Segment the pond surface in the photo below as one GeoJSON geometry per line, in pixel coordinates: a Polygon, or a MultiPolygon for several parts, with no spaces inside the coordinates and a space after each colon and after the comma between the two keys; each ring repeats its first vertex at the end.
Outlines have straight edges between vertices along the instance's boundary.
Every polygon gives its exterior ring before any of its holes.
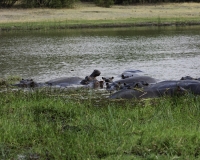
{"type": "Polygon", "coordinates": [[[131,69],[138,69],[144,71],[145,74],[161,80],[175,79],[179,79],[184,76],[200,77],[200,26],[178,27],[173,27],[151,27],[129,28],[103,29],[84,29],[51,31],[11,32],[0,32],[0,77],[4,77],[10,75],[18,75],[24,78],[32,78],[36,81],[43,82],[54,78],[68,76],[75,76],[84,77],[90,74],[95,68],[101,71],[101,76],[113,76],[117,79],[124,70],[131,69]]]}

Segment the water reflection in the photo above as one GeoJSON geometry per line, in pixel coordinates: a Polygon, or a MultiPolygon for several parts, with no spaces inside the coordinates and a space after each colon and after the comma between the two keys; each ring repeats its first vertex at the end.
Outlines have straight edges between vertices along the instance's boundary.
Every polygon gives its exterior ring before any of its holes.
{"type": "Polygon", "coordinates": [[[24,78],[33,78],[38,81],[45,81],[56,77],[69,76],[77,76],[84,77],[93,71],[94,69],[98,69],[102,72],[102,76],[112,76],[116,77],[122,72],[127,69],[139,69],[145,72],[145,73],[158,79],[179,79],[183,76],[189,75],[195,77],[200,77],[200,70],[197,69],[200,67],[200,29],[199,25],[194,27],[165,27],[135,28],[101,29],[68,30],[56,31],[18,32],[0,33],[0,69],[1,67],[0,76],[1,77],[8,75],[19,75],[24,78]]]}

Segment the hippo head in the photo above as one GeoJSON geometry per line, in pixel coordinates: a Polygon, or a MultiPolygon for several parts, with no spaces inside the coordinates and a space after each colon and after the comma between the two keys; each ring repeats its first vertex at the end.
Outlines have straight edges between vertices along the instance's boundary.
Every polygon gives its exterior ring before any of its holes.
{"type": "Polygon", "coordinates": [[[110,91],[114,91],[117,90],[122,89],[122,85],[121,82],[115,83],[111,83],[111,85],[108,81],[106,84],[106,90],[110,91]]]}
{"type": "Polygon", "coordinates": [[[91,82],[92,84],[92,88],[96,89],[99,88],[103,88],[104,82],[103,81],[93,80],[95,81],[91,82]]]}
{"type": "Polygon", "coordinates": [[[24,88],[33,88],[38,86],[38,82],[37,84],[34,80],[33,82],[33,79],[24,79],[20,80],[20,83],[14,85],[16,86],[24,88]]]}
{"type": "Polygon", "coordinates": [[[80,83],[83,85],[88,85],[90,82],[97,81],[96,77],[100,75],[102,73],[98,70],[94,70],[92,74],[90,76],[86,76],[85,79],[83,79],[80,83]]]}
{"type": "Polygon", "coordinates": [[[185,76],[187,77],[183,77],[179,80],[194,80],[194,78],[190,76],[185,76]]]}
{"type": "Polygon", "coordinates": [[[102,73],[100,71],[95,69],[91,75],[89,76],[92,77],[96,77],[100,75],[102,73]]]}
{"type": "Polygon", "coordinates": [[[108,77],[102,77],[102,78],[104,82],[112,83],[114,78],[115,77],[106,78],[108,77]]]}

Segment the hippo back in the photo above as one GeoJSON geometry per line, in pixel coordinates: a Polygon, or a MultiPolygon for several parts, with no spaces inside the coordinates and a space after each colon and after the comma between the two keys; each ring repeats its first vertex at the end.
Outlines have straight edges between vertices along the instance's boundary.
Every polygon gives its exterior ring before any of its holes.
{"type": "Polygon", "coordinates": [[[158,82],[156,81],[157,80],[149,76],[134,76],[136,77],[132,77],[128,78],[115,81],[115,83],[119,83],[123,84],[124,83],[128,84],[132,83],[139,82],[143,81],[149,83],[149,84],[158,82]]]}
{"type": "Polygon", "coordinates": [[[84,80],[82,78],[78,77],[61,77],[63,78],[58,78],[45,82],[47,84],[51,86],[63,84],[62,85],[66,84],[65,85],[65,86],[76,85],[80,85],[81,80],[84,80]]]}

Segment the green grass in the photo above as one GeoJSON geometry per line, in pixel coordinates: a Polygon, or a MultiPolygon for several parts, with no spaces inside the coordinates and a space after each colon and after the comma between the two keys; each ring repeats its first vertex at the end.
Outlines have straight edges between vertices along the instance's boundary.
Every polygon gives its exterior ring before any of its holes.
{"type": "Polygon", "coordinates": [[[181,97],[164,97],[159,99],[143,100],[109,100],[104,96],[104,92],[100,91],[78,89],[74,90],[49,89],[45,88],[33,91],[15,90],[10,88],[0,94],[0,159],[18,159],[16,158],[32,159],[36,158],[43,159],[200,159],[200,97],[196,97],[192,95],[188,95],[181,97]]]}
{"type": "Polygon", "coordinates": [[[164,18],[159,17],[155,18],[130,18],[126,19],[110,20],[76,20],[58,21],[54,21],[34,22],[26,22],[6,23],[1,23],[0,25],[0,29],[4,31],[5,29],[6,31],[13,30],[37,30],[46,29],[44,30],[53,29],[57,29],[78,28],[88,28],[109,27],[124,27],[139,26],[166,25],[191,25],[200,24],[199,19],[199,17],[187,18],[183,17],[169,18],[164,18]]]}

